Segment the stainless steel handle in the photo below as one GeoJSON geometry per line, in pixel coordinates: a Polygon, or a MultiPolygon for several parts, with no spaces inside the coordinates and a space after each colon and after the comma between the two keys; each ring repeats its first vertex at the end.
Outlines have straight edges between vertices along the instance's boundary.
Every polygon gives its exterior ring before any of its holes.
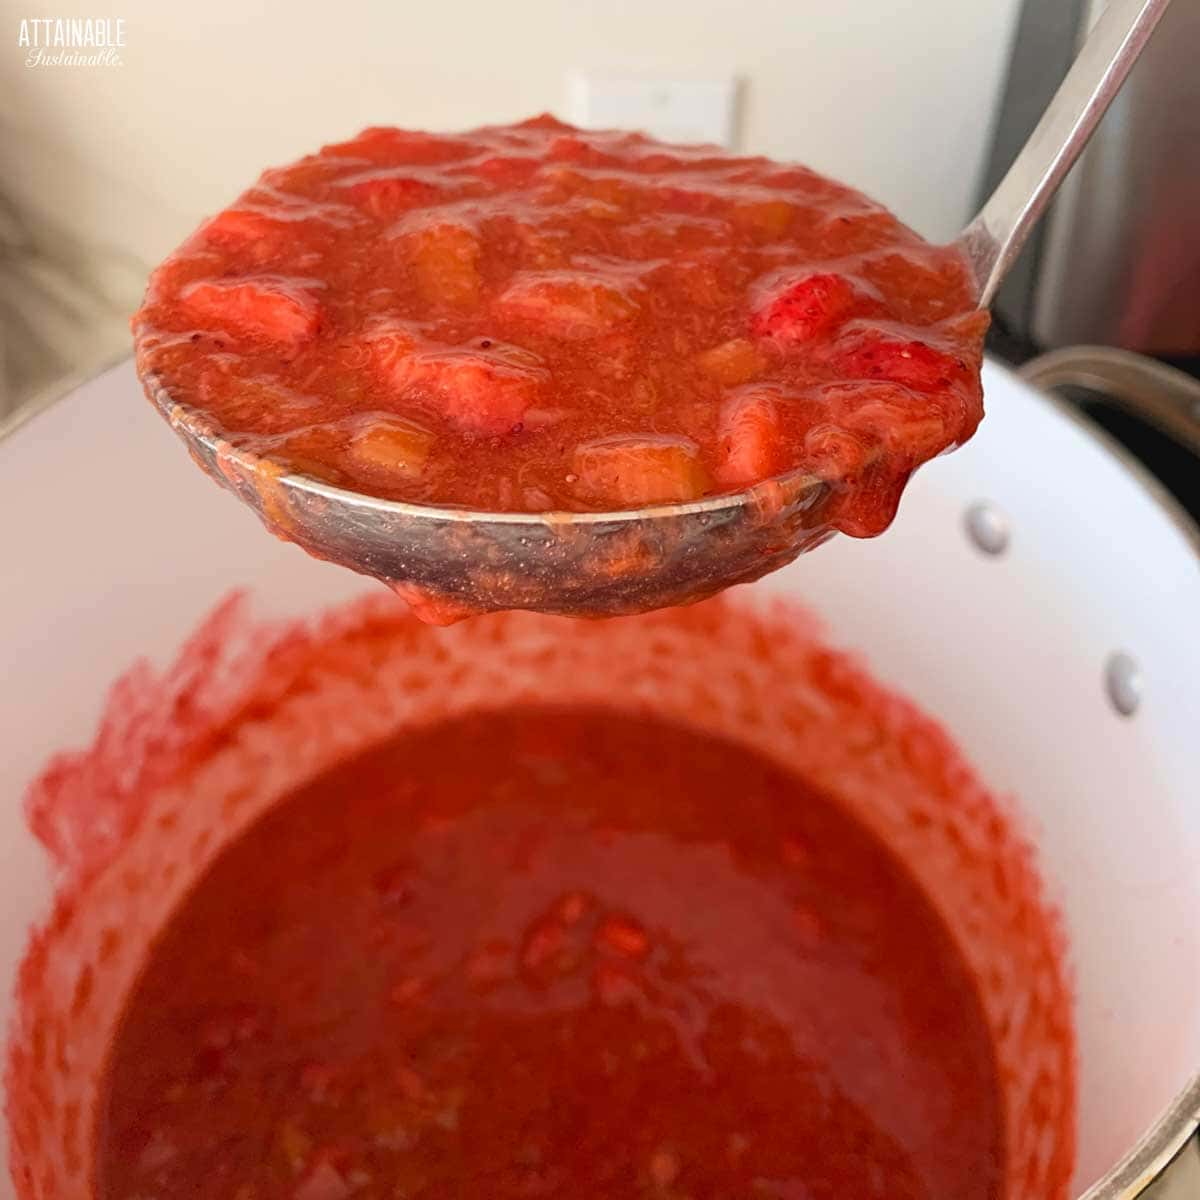
{"type": "Polygon", "coordinates": [[[1093,133],[1171,0],[1110,0],[1027,143],[981,210],[958,238],[971,262],[979,289],[979,307],[988,307],[1033,226],[1093,133]]]}
{"type": "Polygon", "coordinates": [[[1018,372],[1025,380],[1041,388],[1080,386],[1100,393],[1119,407],[1158,429],[1200,456],[1200,382],[1181,371],[1138,354],[1102,346],[1078,346],[1049,352],[1025,364],[1018,372]]]}

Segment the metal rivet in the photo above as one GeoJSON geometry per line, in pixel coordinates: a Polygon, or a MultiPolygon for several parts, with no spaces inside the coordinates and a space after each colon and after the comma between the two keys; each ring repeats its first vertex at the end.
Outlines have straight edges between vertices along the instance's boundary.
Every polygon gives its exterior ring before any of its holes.
{"type": "Polygon", "coordinates": [[[1132,716],[1140,705],[1143,694],[1143,680],[1139,664],[1129,655],[1121,650],[1110,655],[1105,665],[1105,684],[1110,699],[1117,712],[1124,716],[1132,716]]]}
{"type": "Polygon", "coordinates": [[[977,547],[986,554],[996,556],[1002,554],[1008,547],[1010,539],[1010,528],[1006,517],[993,505],[987,502],[977,502],[968,508],[965,515],[965,525],[968,535],[977,547]]]}

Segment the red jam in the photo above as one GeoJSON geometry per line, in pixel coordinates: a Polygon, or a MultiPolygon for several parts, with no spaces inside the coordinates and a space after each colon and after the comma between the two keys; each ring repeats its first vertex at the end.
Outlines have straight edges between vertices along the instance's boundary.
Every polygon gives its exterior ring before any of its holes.
{"type": "Polygon", "coordinates": [[[53,761],[29,795],[30,820],[60,867],[61,892],[22,965],[7,1073],[10,1165],[20,1200],[351,1200],[550,1197],[997,1200],[1066,1200],[1073,1155],[1074,1041],[1060,937],[1023,840],[938,727],[818,638],[805,614],[717,602],[620,622],[569,622],[515,613],[430,631],[382,596],[308,627],[252,624],[237,603],[222,606],[163,673],[141,664],[115,687],[93,746],[53,761]]]}
{"type": "Polygon", "coordinates": [[[827,798],[753,752],[680,727],[602,711],[524,709],[479,715],[403,737],[300,790],[231,848],[200,883],[173,921],[136,989],[113,1053],[99,1174],[101,1197],[286,1200],[572,1197],[809,1197],[813,1200],[999,1200],[1003,1193],[1003,1131],[994,1053],[973,981],[929,903],[898,862],[827,798]]]}
{"type": "Polygon", "coordinates": [[[639,134],[585,132],[543,117],[449,136],[379,128],[263,175],[236,203],[207,223],[154,272],[135,326],[139,370],[147,386],[203,412],[230,441],[286,468],[374,496],[495,511],[601,511],[699,499],[795,471],[818,476],[833,487],[830,525],[858,537],[880,533],[893,517],[903,486],[916,466],[971,436],[982,415],[979,369],[987,315],[976,310],[969,268],[955,248],[931,246],[861,194],[798,166],[655,142],[639,134]]]}

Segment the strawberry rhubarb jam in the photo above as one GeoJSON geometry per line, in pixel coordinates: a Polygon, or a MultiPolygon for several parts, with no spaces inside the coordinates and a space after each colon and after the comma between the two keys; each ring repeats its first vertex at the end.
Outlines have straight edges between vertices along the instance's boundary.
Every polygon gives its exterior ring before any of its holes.
{"type": "Polygon", "coordinates": [[[893,518],[902,488],[916,466],[970,437],[982,415],[979,369],[986,315],[976,310],[969,268],[956,249],[929,245],[861,194],[801,167],[656,142],[636,133],[585,132],[543,117],[451,136],[378,128],[266,174],[229,208],[205,224],[155,271],[134,324],[139,370],[148,388],[198,411],[227,440],[282,468],[377,497],[493,511],[607,511],[704,498],[799,471],[829,485],[828,525],[858,537],[879,534],[893,518]]]}
{"type": "Polygon", "coordinates": [[[473,717],[395,741],[305,787],[227,852],[197,887],[155,951],[114,1047],[99,1174],[103,1199],[275,1200],[516,1198],[763,1197],[996,1200],[1003,1194],[1003,1136],[994,1055],[973,983],[943,926],[904,869],[825,797],[751,752],[671,726],[601,711],[521,710],[473,717]]]}
{"type": "Polygon", "coordinates": [[[29,795],[30,820],[60,867],[59,899],[22,965],[7,1075],[10,1166],[20,1200],[518,1200],[757,1200],[1066,1200],[1073,1153],[1074,1043],[1060,937],[1024,840],[938,727],[822,641],[804,614],[716,602],[620,622],[571,622],[513,613],[431,631],[384,595],[309,625],[260,625],[235,601],[222,606],[162,673],[141,664],[115,687],[93,746],[52,761],[29,795]]]}

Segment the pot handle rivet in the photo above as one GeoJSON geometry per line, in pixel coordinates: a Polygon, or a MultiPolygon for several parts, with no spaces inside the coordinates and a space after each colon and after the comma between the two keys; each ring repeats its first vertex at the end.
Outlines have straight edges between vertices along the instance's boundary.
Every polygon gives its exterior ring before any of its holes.
{"type": "Polygon", "coordinates": [[[1124,716],[1130,716],[1135,713],[1141,703],[1143,692],[1143,680],[1141,670],[1137,662],[1125,651],[1116,651],[1108,657],[1105,667],[1105,684],[1111,703],[1118,713],[1124,716]]]}
{"type": "Polygon", "coordinates": [[[1007,518],[992,503],[981,501],[973,504],[966,510],[964,521],[968,535],[976,547],[988,555],[997,556],[1003,554],[1008,547],[1010,539],[1010,530],[1007,518]]]}

